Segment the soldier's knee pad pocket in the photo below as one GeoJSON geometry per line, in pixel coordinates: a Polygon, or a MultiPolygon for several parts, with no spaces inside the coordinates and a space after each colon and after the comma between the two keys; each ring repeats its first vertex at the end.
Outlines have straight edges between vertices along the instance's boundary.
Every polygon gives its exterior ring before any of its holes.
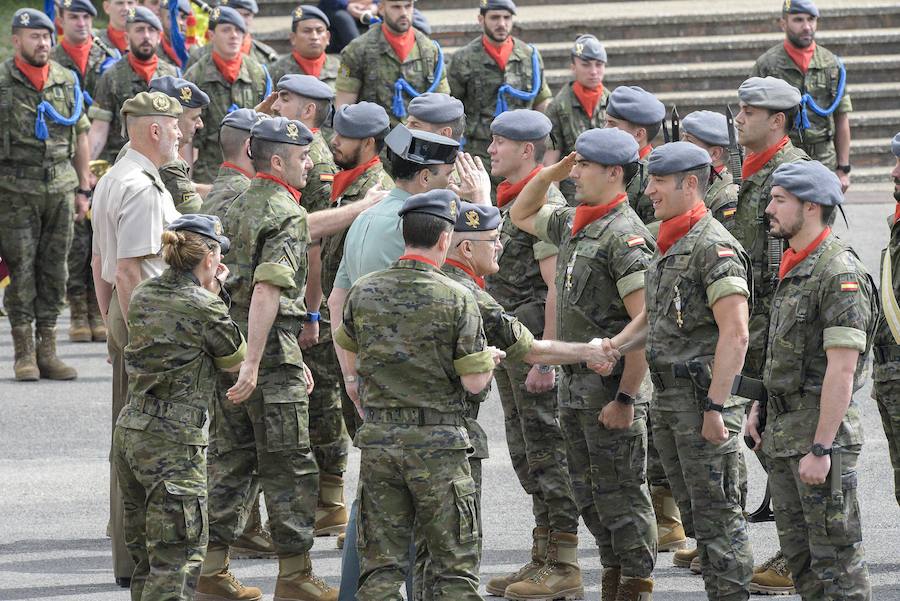
{"type": "Polygon", "coordinates": [[[170,544],[185,542],[197,545],[206,543],[208,536],[208,522],[206,496],[207,492],[205,483],[191,480],[180,481],[172,480],[164,482],[165,494],[159,509],[160,513],[155,515],[154,508],[150,509],[146,517],[146,526],[148,539],[170,544]]]}
{"type": "MultiPolygon", "coordinates": [[[[309,448],[309,420],[304,381],[285,373],[284,382],[267,388],[263,391],[263,417],[266,436],[266,449],[270,452],[286,451],[309,448]]],[[[296,369],[302,375],[302,370],[296,369]]]]}
{"type": "Polygon", "coordinates": [[[862,535],[857,493],[857,472],[850,472],[842,476],[842,490],[836,494],[831,494],[829,482],[819,488],[823,490],[823,499],[821,503],[816,504],[810,535],[811,543],[829,546],[842,546],[862,542],[862,535]]]}
{"type": "Polygon", "coordinates": [[[453,481],[452,486],[458,517],[459,531],[459,543],[466,543],[475,541],[478,537],[477,491],[474,479],[470,475],[453,481]]]}

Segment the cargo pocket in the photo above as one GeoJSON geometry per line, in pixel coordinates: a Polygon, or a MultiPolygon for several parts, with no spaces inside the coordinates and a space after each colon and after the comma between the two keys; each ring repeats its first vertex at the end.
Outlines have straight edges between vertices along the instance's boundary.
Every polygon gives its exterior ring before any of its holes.
{"type": "Polygon", "coordinates": [[[459,519],[459,543],[465,543],[472,542],[476,540],[478,536],[478,517],[476,499],[476,486],[474,480],[470,475],[456,480],[452,482],[459,519]]]}
{"type": "MultiPolygon", "coordinates": [[[[842,476],[842,491],[836,495],[831,494],[826,498],[824,519],[827,538],[830,543],[835,546],[845,546],[857,543],[862,540],[861,525],[857,495],[857,472],[851,472],[842,476]]],[[[830,481],[826,484],[830,489],[830,481]]]]}
{"type": "Polygon", "coordinates": [[[263,416],[266,438],[266,451],[271,452],[289,451],[309,448],[308,405],[305,389],[305,381],[302,368],[282,364],[280,371],[284,377],[263,390],[263,416]]]}
{"type": "Polygon", "coordinates": [[[365,493],[363,486],[360,484],[357,495],[356,529],[356,533],[357,537],[356,544],[357,549],[361,550],[366,548],[367,544],[367,539],[365,534],[366,530],[366,522],[365,493]]]}
{"type": "Polygon", "coordinates": [[[207,490],[204,482],[172,480],[164,482],[165,496],[159,513],[150,508],[146,517],[148,538],[157,538],[160,542],[169,544],[186,543],[195,546],[205,544],[208,531],[207,505],[206,500],[207,490]]]}

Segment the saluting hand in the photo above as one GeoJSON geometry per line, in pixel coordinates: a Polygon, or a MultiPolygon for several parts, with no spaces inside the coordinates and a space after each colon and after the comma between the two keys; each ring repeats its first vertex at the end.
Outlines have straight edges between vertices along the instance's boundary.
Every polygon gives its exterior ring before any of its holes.
{"type": "Polygon", "coordinates": [[[261,102],[253,108],[256,112],[265,114],[270,115],[274,115],[273,105],[275,101],[278,97],[279,93],[278,91],[273,91],[261,102]]]}
{"type": "Polygon", "coordinates": [[[227,398],[237,405],[248,399],[257,386],[258,370],[258,364],[254,364],[244,359],[239,372],[238,378],[236,382],[226,393],[227,398]]]}
{"type": "Polygon", "coordinates": [[[477,204],[485,205],[490,204],[491,182],[490,177],[482,162],[480,157],[474,157],[468,153],[462,152],[457,155],[455,164],[458,177],[458,183],[450,183],[449,188],[462,198],[477,204]]]}
{"type": "Polygon", "coordinates": [[[554,182],[559,182],[568,177],[576,162],[576,153],[573,151],[554,164],[546,167],[540,172],[543,178],[548,178],[554,182]]]}

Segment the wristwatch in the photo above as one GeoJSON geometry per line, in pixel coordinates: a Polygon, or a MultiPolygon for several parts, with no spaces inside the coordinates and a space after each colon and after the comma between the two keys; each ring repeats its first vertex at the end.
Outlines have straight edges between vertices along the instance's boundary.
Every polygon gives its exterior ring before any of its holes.
{"type": "Polygon", "coordinates": [[[846,174],[850,174],[852,168],[853,167],[849,164],[845,165],[838,165],[835,169],[841,171],[846,174]]]}
{"type": "Polygon", "coordinates": [[[724,404],[716,404],[711,398],[707,397],[706,398],[704,406],[704,411],[716,411],[720,413],[724,411],[724,404]]]}
{"type": "Polygon", "coordinates": [[[626,405],[635,405],[636,398],[620,390],[616,395],[615,400],[626,405]]]}
{"type": "Polygon", "coordinates": [[[76,188],[76,194],[80,194],[90,199],[92,196],[92,190],[88,189],[76,188]]]}
{"type": "Polygon", "coordinates": [[[539,373],[546,374],[551,373],[556,368],[552,365],[546,365],[538,364],[536,366],[539,373]]]}
{"type": "Polygon", "coordinates": [[[354,375],[347,375],[349,376],[344,376],[344,381],[347,383],[351,383],[349,384],[356,383],[358,380],[358,376],[354,375]]]}
{"type": "Polygon", "coordinates": [[[307,312],[306,314],[305,321],[310,322],[319,322],[321,317],[319,312],[307,312]]]}
{"type": "Polygon", "coordinates": [[[827,448],[819,443],[814,443],[811,448],[811,452],[814,456],[819,457],[831,455],[833,451],[832,447],[827,448]]]}

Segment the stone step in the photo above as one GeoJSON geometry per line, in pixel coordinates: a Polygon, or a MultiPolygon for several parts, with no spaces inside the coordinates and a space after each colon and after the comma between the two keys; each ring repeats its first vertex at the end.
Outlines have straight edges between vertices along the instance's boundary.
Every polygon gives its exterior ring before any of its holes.
{"type": "MultiPolygon", "coordinates": [[[[857,168],[877,167],[885,173],[889,174],[895,158],[891,152],[890,138],[880,139],[853,139],[851,142],[851,163],[854,168],[851,174],[855,176],[857,168]]],[[[852,135],[856,135],[855,129],[852,135]]]]}
{"type": "Polygon", "coordinates": [[[890,200],[893,187],[891,184],[890,167],[880,166],[870,166],[852,170],[851,175],[851,185],[854,190],[858,188],[869,190],[884,190],[885,194],[885,203],[890,200]]]}
{"type": "MultiPolygon", "coordinates": [[[[478,2],[474,0],[419,0],[415,3],[420,10],[428,12],[441,9],[462,9],[470,11],[477,11],[478,2]]],[[[257,0],[261,16],[273,16],[289,14],[298,4],[316,4],[310,0],[299,2],[295,0],[257,0]]],[[[518,0],[516,3],[517,7],[550,5],[558,2],[558,0],[518,0]]],[[[567,0],[567,3],[574,4],[580,3],[619,2],[624,0],[567,0]]]]}

